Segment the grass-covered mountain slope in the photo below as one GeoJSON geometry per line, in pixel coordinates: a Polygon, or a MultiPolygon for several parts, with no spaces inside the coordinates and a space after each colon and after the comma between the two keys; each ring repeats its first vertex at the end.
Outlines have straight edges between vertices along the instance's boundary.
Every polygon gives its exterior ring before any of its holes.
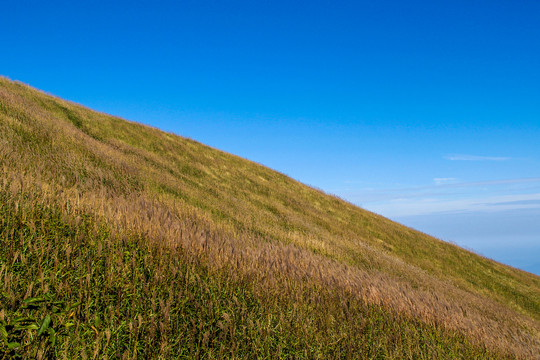
{"type": "Polygon", "coordinates": [[[26,358],[348,358],[371,359],[540,358],[540,278],[482,257],[393,222],[304,185],[270,169],[190,140],[94,111],[48,95],[24,85],[0,77],[0,359],[19,356],[26,358]]]}

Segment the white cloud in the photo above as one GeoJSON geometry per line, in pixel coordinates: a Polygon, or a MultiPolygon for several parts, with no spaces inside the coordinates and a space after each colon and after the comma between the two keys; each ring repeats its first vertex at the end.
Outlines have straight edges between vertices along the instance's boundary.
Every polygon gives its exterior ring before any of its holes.
{"type": "Polygon", "coordinates": [[[423,215],[442,213],[477,212],[494,212],[508,210],[540,208],[540,192],[533,194],[521,194],[478,197],[454,199],[436,198],[411,199],[405,198],[394,199],[378,203],[365,204],[364,208],[386,216],[393,217],[423,215]]]}
{"type": "Polygon", "coordinates": [[[436,185],[440,185],[454,182],[458,179],[455,178],[434,178],[433,180],[436,185]]]}
{"type": "Polygon", "coordinates": [[[447,178],[433,178],[434,184],[414,187],[380,188],[372,187],[367,187],[355,190],[351,189],[334,189],[330,191],[349,200],[365,203],[386,201],[396,199],[437,197],[451,195],[455,197],[461,194],[473,194],[478,192],[478,188],[495,190],[499,194],[509,188],[518,189],[522,189],[533,193],[540,190],[540,178],[520,178],[482,181],[474,182],[453,182],[459,179],[447,178]]]}
{"type": "Polygon", "coordinates": [[[413,187],[379,189],[375,188],[366,188],[356,191],[339,191],[338,195],[358,204],[364,208],[378,213],[384,216],[393,217],[435,214],[477,212],[495,212],[507,210],[540,208],[540,178],[521,178],[483,181],[475,182],[458,182],[453,178],[433,178],[434,184],[425,186],[413,187]]]}
{"type": "Polygon", "coordinates": [[[506,161],[512,159],[509,157],[487,156],[467,155],[446,155],[445,159],[453,161],[506,161]]]}

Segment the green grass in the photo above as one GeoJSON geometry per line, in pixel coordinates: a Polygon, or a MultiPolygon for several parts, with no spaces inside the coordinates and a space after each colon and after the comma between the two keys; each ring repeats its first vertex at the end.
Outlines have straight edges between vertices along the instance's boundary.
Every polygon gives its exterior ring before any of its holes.
{"type": "Polygon", "coordinates": [[[382,308],[354,301],[341,304],[339,295],[313,285],[297,284],[294,289],[280,288],[280,297],[268,297],[268,289],[253,289],[254,283],[228,277],[225,272],[212,272],[202,263],[180,251],[166,251],[136,234],[119,239],[113,236],[110,228],[90,216],[61,208],[61,204],[38,202],[35,196],[15,195],[2,191],[0,195],[0,229],[2,270],[0,277],[4,285],[0,298],[3,305],[0,329],[6,329],[6,336],[0,348],[6,357],[99,358],[139,357],[146,358],[254,358],[339,358],[343,357],[382,358],[490,358],[487,350],[472,345],[462,336],[392,314],[382,308]]]}
{"type": "Polygon", "coordinates": [[[0,357],[49,358],[359,358],[373,359],[536,358],[540,350],[540,277],[498,263],[400,225],[304,185],[270,169],[190,140],[84,108],[0,77],[0,357]]]}

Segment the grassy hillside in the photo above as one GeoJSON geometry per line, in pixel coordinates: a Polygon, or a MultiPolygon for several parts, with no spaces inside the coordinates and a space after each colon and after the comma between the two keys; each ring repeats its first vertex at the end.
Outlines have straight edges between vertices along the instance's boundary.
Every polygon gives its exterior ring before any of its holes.
{"type": "Polygon", "coordinates": [[[0,357],[77,358],[361,358],[371,359],[540,358],[540,278],[482,257],[393,222],[304,185],[270,169],[190,140],[85,108],[0,77],[0,357]]]}

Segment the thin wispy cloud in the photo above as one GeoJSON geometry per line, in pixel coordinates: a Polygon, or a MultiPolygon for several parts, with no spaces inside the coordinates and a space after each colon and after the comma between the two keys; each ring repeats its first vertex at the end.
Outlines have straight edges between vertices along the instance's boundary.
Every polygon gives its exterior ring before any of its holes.
{"type": "Polygon", "coordinates": [[[540,208],[540,178],[521,178],[481,181],[477,182],[458,182],[458,179],[449,177],[445,178],[433,178],[433,184],[419,187],[387,188],[367,188],[357,191],[349,191],[338,194],[350,199],[367,209],[388,216],[405,216],[441,213],[476,212],[489,212],[521,209],[540,208]]]}
{"type": "Polygon", "coordinates": [[[532,194],[505,195],[481,197],[470,197],[454,199],[437,198],[437,197],[417,199],[395,199],[381,203],[371,204],[367,208],[372,211],[392,217],[425,215],[430,214],[459,213],[488,212],[495,212],[509,210],[527,209],[540,208],[540,193],[532,194]]]}
{"type": "Polygon", "coordinates": [[[505,206],[520,205],[518,206],[525,205],[531,205],[536,206],[536,205],[540,206],[540,199],[532,199],[528,200],[523,200],[507,201],[495,203],[490,204],[490,205],[495,206],[505,206]]]}
{"type": "Polygon", "coordinates": [[[445,159],[453,161],[507,161],[511,159],[511,157],[489,156],[467,155],[456,154],[454,155],[449,155],[445,156],[445,159]]]}
{"type": "Polygon", "coordinates": [[[512,179],[492,180],[485,181],[473,182],[454,183],[448,184],[443,184],[444,186],[449,187],[463,188],[476,187],[490,186],[497,185],[522,184],[540,183],[540,178],[516,178],[512,179]]]}
{"type": "Polygon", "coordinates": [[[436,185],[441,185],[445,184],[452,183],[458,180],[458,179],[450,177],[448,178],[434,178],[433,180],[436,185]]]}
{"type": "MultiPolygon", "coordinates": [[[[430,193],[438,193],[447,189],[467,189],[471,188],[512,185],[520,186],[531,185],[536,188],[540,188],[540,178],[519,178],[491,180],[472,182],[458,182],[458,178],[433,178],[434,184],[431,185],[404,187],[382,188],[370,187],[361,188],[356,191],[341,189],[331,189],[330,192],[337,193],[346,193],[355,197],[370,194],[375,196],[384,195],[382,198],[387,198],[387,195],[394,198],[400,194],[418,194],[420,197],[430,193]]],[[[356,184],[352,181],[347,184],[356,184]]],[[[361,182],[356,182],[360,184],[361,182]]]]}

